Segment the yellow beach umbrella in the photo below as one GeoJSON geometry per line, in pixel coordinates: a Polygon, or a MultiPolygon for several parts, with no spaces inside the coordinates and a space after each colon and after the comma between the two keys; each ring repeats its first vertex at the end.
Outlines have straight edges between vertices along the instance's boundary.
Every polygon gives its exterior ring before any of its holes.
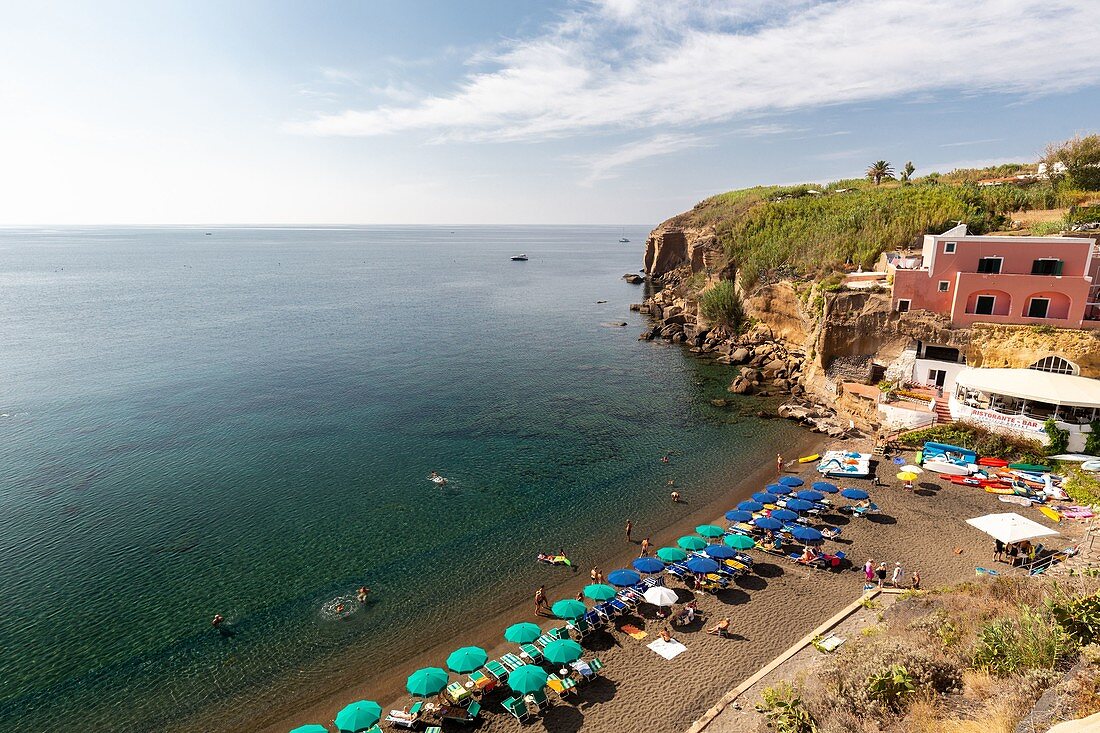
{"type": "Polygon", "coordinates": [[[912,481],[918,478],[917,474],[910,471],[904,471],[897,474],[897,479],[904,481],[912,481]]]}

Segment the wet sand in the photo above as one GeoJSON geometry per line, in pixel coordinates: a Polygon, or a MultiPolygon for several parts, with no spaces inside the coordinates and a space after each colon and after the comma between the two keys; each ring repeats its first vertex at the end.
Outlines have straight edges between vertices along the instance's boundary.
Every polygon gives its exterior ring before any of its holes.
{"type": "MultiPolygon", "coordinates": [[[[645,647],[661,630],[649,607],[642,605],[642,616],[619,620],[648,630],[649,637],[638,641],[617,628],[585,639],[586,657],[597,656],[606,664],[602,678],[581,688],[579,694],[534,718],[532,724],[555,733],[581,731],[631,731],[644,721],[647,732],[683,731],[723,694],[861,593],[863,585],[862,564],[869,558],[904,563],[906,580],[916,568],[921,574],[924,588],[948,584],[973,576],[975,566],[991,566],[991,547],[985,536],[963,523],[967,517],[1011,509],[978,489],[956,487],[925,472],[913,491],[905,491],[888,463],[880,463],[877,473],[887,485],[873,490],[868,480],[851,480],[851,485],[867,488],[884,512],[878,516],[855,519],[833,513],[824,520],[842,528],[841,537],[824,545],[827,551],[845,550],[853,565],[839,572],[816,571],[754,550],[756,570],[717,594],[697,595],[709,625],[724,617],[731,618],[731,638],[708,635],[701,623],[673,633],[689,650],[669,662],[645,647]]],[[[534,617],[533,603],[527,603],[466,628],[440,628],[440,644],[391,669],[261,729],[265,733],[281,733],[306,722],[330,723],[341,706],[361,698],[378,699],[386,709],[400,707],[411,700],[403,691],[404,677],[419,666],[440,665],[450,651],[464,644],[481,644],[495,657],[517,648],[500,640],[504,627],[521,620],[534,620],[549,629],[556,622],[534,617]]],[[[663,530],[650,534],[654,548],[668,545],[700,523],[714,520],[744,497],[776,479],[774,464],[745,477],[721,503],[699,508],[689,506],[663,530]]],[[[626,516],[609,521],[608,555],[601,565],[605,573],[637,556],[639,546],[627,543],[622,531],[626,516]]],[[[488,697],[477,730],[500,731],[524,728],[498,705],[503,696],[499,690],[488,697]]],[[[588,582],[588,566],[548,590],[550,600],[572,596],[588,582]]],[[[796,446],[800,455],[823,446],[820,436],[807,436],[807,445],[796,446]]],[[[809,483],[818,478],[812,464],[805,464],[799,475],[809,483]]],[[[693,595],[679,583],[669,581],[684,601],[693,595]]],[[[636,543],[647,531],[640,526],[633,533],[636,543]]],[[[856,442],[844,446],[867,451],[867,445],[856,442]]]]}

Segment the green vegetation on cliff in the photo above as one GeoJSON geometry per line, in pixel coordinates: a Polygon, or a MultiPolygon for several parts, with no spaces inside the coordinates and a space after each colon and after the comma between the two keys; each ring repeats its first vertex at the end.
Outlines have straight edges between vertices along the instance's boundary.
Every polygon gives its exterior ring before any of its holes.
{"type": "Polygon", "coordinates": [[[1082,177],[1033,182],[1029,185],[977,186],[977,180],[1035,172],[1035,165],[1010,164],[982,170],[961,170],[942,175],[934,173],[904,182],[845,180],[822,186],[810,184],[785,187],[757,187],[724,193],[702,201],[691,210],[668,221],[670,225],[692,228],[712,227],[727,254],[735,261],[743,285],[789,276],[820,277],[839,269],[873,266],[883,251],[919,245],[921,235],[942,232],[962,220],[974,234],[1002,230],[1012,221],[1012,213],[1034,209],[1046,210],[1082,204],[1090,195],[1074,186],[1082,177]]]}

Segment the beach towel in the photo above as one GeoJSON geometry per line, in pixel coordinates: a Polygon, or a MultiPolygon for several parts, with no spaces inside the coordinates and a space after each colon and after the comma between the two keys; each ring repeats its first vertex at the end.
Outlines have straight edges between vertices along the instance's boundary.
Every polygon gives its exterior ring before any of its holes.
{"type": "Polygon", "coordinates": [[[687,650],[686,646],[675,640],[667,642],[662,639],[657,639],[646,646],[664,658],[670,660],[687,650]]]}
{"type": "Polygon", "coordinates": [[[633,638],[638,639],[643,639],[648,636],[647,632],[632,624],[623,624],[621,628],[622,631],[628,634],[633,638]]]}

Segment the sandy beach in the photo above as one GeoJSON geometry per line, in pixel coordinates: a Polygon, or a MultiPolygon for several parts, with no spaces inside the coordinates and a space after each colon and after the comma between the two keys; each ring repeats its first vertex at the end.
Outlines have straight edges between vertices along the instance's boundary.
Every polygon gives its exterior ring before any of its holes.
{"type": "MultiPolygon", "coordinates": [[[[586,657],[597,656],[606,664],[602,678],[581,688],[580,694],[543,712],[529,723],[555,733],[635,730],[643,719],[649,732],[683,731],[725,692],[860,594],[863,587],[862,564],[868,559],[903,562],[906,578],[918,569],[925,587],[937,587],[973,576],[975,566],[991,564],[991,547],[984,536],[963,523],[965,518],[1007,509],[994,496],[975,489],[954,486],[924,473],[912,492],[904,489],[888,463],[879,463],[877,473],[885,485],[871,490],[869,480],[852,481],[852,485],[870,489],[883,514],[860,519],[831,513],[824,520],[842,528],[841,537],[824,545],[827,551],[845,550],[853,564],[840,572],[813,570],[757,551],[755,571],[717,594],[695,594],[710,625],[727,616],[731,621],[731,637],[723,638],[705,633],[705,625],[699,623],[673,632],[688,650],[669,662],[646,647],[662,628],[644,604],[640,616],[623,618],[607,633],[594,634],[584,641],[586,657]],[[648,631],[649,637],[638,640],[620,630],[628,622],[648,631]]],[[[516,649],[500,637],[505,626],[522,620],[538,622],[546,628],[556,625],[553,620],[535,618],[531,602],[466,629],[441,629],[441,643],[386,674],[376,676],[263,728],[264,733],[281,733],[306,722],[331,722],[337,709],[361,697],[379,700],[387,710],[411,702],[403,690],[404,677],[422,665],[441,665],[448,652],[463,644],[482,644],[493,657],[516,649]]],[[[698,524],[719,519],[724,511],[776,478],[773,463],[744,479],[719,506],[692,507],[651,538],[655,547],[670,545],[698,524]]],[[[500,708],[501,691],[489,695],[477,730],[518,730],[525,727],[500,708]]],[[[627,544],[618,520],[608,538],[608,556],[601,565],[605,572],[624,565],[639,552],[637,544],[627,544]]],[[[575,595],[588,581],[588,566],[549,590],[551,600],[575,595]]],[[[808,436],[808,445],[798,446],[800,455],[825,443],[819,436],[808,436]]],[[[851,441],[827,445],[867,451],[867,441],[851,441]]],[[[683,602],[694,596],[681,583],[669,580],[683,602]]],[[[798,474],[809,483],[818,477],[809,463],[798,474]]],[[[648,532],[640,527],[634,532],[635,542],[648,532]]]]}

